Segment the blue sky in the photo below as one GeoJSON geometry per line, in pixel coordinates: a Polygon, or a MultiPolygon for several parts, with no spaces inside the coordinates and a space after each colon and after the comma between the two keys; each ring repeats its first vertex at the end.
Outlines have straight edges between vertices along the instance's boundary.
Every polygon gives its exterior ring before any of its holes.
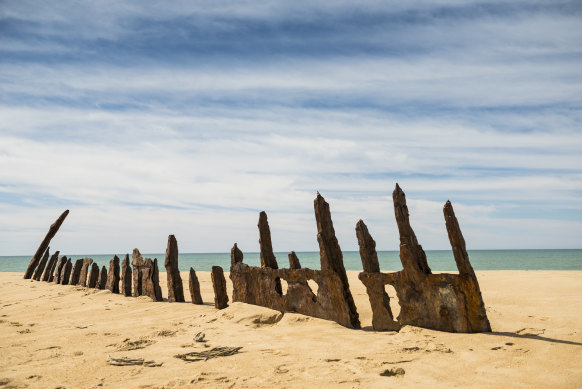
{"type": "Polygon", "coordinates": [[[450,198],[470,249],[521,248],[581,248],[582,242],[582,6],[579,1],[363,1],[359,2],[195,1],[4,1],[0,8],[0,255],[32,254],[52,221],[67,207],[72,211],[53,245],[66,253],[125,253],[138,246],[142,252],[163,252],[168,234],[175,234],[182,252],[227,252],[235,241],[243,251],[258,251],[257,213],[268,211],[275,251],[318,249],[312,204],[317,190],[329,201],[341,248],[356,250],[355,223],[362,217],[381,249],[396,250],[399,244],[390,195],[397,181],[407,194],[412,225],[425,249],[449,249],[441,207],[450,198]]]}

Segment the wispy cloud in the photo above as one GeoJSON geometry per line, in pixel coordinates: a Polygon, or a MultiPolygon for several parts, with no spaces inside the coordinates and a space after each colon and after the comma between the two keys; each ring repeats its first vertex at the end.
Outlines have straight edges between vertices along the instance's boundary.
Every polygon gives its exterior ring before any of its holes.
{"type": "Polygon", "coordinates": [[[454,202],[470,248],[579,247],[582,234],[582,76],[578,64],[582,58],[582,9],[577,2],[380,2],[317,4],[306,2],[170,2],[114,2],[100,3],[7,1],[0,12],[0,189],[0,254],[31,253],[45,228],[65,206],[73,211],[59,243],[75,252],[127,251],[137,245],[145,251],[163,251],[166,234],[176,233],[185,251],[227,251],[235,240],[249,251],[257,251],[256,222],[258,210],[268,211],[276,250],[308,250],[317,248],[311,202],[317,189],[330,201],[338,235],[343,249],[356,249],[354,226],[359,217],[367,220],[380,248],[395,249],[398,245],[390,195],[396,180],[408,192],[414,227],[426,248],[448,248],[440,207],[448,198],[454,202]]]}

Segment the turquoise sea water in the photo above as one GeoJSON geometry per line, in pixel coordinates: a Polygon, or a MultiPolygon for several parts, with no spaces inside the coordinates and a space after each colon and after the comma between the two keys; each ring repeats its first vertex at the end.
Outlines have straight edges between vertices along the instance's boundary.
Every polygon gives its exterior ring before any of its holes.
{"type": "MultiPolygon", "coordinates": [[[[469,258],[475,270],[582,270],[582,249],[549,250],[477,250],[469,251],[469,258]]],[[[179,253],[179,266],[181,271],[186,271],[191,267],[198,271],[210,271],[213,265],[222,266],[227,272],[230,266],[230,253],[179,253]]],[[[457,271],[451,251],[426,251],[429,265],[433,271],[457,271]]],[[[32,256],[0,256],[0,272],[24,272],[32,256]]],[[[378,255],[381,269],[385,271],[397,271],[402,269],[398,251],[379,251],[378,255]]],[[[319,252],[297,252],[302,266],[316,269],[320,269],[319,252]]],[[[359,252],[349,251],[343,253],[344,257],[344,265],[347,270],[362,270],[359,252]]],[[[104,255],[66,255],[74,259],[86,257],[91,257],[100,265],[107,265],[114,254],[104,255]]],[[[244,253],[244,262],[255,267],[260,265],[259,253],[244,253]]],[[[275,253],[280,267],[289,267],[287,253],[275,253]]],[[[163,262],[166,254],[143,254],[144,257],[158,258],[160,270],[164,271],[163,262]]],[[[121,259],[126,254],[118,255],[121,259]]]]}

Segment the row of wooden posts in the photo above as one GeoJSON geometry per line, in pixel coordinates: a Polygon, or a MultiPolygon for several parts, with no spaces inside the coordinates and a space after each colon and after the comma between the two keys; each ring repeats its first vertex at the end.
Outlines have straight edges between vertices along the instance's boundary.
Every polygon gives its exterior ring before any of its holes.
{"type": "MultiPolygon", "coordinates": [[[[51,256],[49,244],[70,211],[66,210],[50,228],[48,233],[31,260],[23,278],[65,285],[77,285],[90,288],[106,289],[112,292],[134,297],[143,296],[151,297],[155,301],[164,301],[159,281],[158,259],[144,258],[136,247],[133,251],[131,262],[128,253],[121,262],[117,254],[109,261],[109,269],[104,266],[100,267],[90,258],[81,258],[74,261],[66,256],[59,257],[60,252],[56,251],[51,256]]],[[[168,302],[185,302],[182,281],[178,266],[178,246],[174,235],[169,235],[165,261],[168,283],[168,302]]],[[[220,266],[213,266],[211,274],[215,295],[215,306],[219,309],[226,308],[228,301],[228,296],[226,290],[226,282],[223,270],[220,266]]],[[[189,287],[192,303],[200,305],[204,303],[200,291],[200,285],[195,270],[191,267],[189,273],[189,287]]]]}
{"type": "MultiPolygon", "coordinates": [[[[358,277],[366,287],[373,314],[372,325],[375,330],[398,330],[405,324],[452,332],[486,332],[491,330],[475,273],[470,263],[462,233],[451,203],[447,201],[443,208],[446,228],[459,274],[432,274],[426,256],[410,224],[405,194],[397,184],[393,194],[394,211],[400,237],[400,254],[403,270],[391,273],[381,273],[375,246],[377,245],[362,220],[355,224],[363,270],[358,277]],[[387,284],[393,286],[399,299],[400,315],[395,319],[390,306],[390,298],[384,289],[387,284]]],[[[233,300],[263,306],[283,312],[296,312],[333,321],[350,328],[360,328],[359,316],[350,289],[341,251],[334,230],[329,205],[318,192],[314,205],[320,251],[321,270],[302,268],[294,252],[289,255],[290,267],[280,269],[273,252],[270,231],[266,213],[261,211],[258,222],[261,266],[256,268],[243,263],[243,254],[235,243],[231,251],[230,277],[233,285],[233,300]],[[307,281],[315,281],[318,286],[316,294],[307,281]],[[283,294],[281,280],[287,281],[287,291],[283,294]]],[[[131,264],[128,253],[122,261],[116,256],[109,262],[109,270],[101,268],[90,258],[77,259],[74,264],[66,257],[58,258],[58,251],[49,257],[49,244],[68,214],[68,209],[53,224],[28,266],[24,278],[104,289],[127,296],[148,296],[157,301],[163,301],[157,259],[143,258],[138,249],[133,250],[131,264]]],[[[184,302],[183,285],[178,266],[178,246],[174,235],[169,235],[164,265],[167,271],[168,302],[184,302]]],[[[215,307],[222,310],[229,302],[223,268],[213,265],[211,275],[214,292],[215,307]]],[[[199,282],[194,269],[190,268],[188,283],[193,304],[202,304],[199,282]]]]}

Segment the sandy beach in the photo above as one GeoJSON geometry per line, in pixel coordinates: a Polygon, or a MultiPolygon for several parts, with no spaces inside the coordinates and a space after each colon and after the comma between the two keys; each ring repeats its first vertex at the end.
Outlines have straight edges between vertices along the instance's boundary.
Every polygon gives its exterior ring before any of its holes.
{"type": "MultiPolygon", "coordinates": [[[[291,313],[284,314],[261,307],[231,302],[229,308],[219,311],[214,308],[210,273],[198,272],[204,304],[153,302],[147,297],[131,298],[101,290],[24,280],[21,273],[0,273],[0,388],[105,388],[260,387],[338,387],[342,388],[429,387],[458,387],[511,388],[516,387],[579,388],[582,381],[582,271],[483,271],[477,272],[493,333],[453,334],[406,326],[399,333],[371,331],[371,311],[366,292],[355,271],[349,271],[348,276],[362,324],[363,330],[346,329],[336,323],[291,313]],[[209,350],[218,346],[242,347],[238,354],[188,363],[173,356],[190,352],[209,350]],[[108,357],[144,358],[162,366],[112,366],[107,363],[108,357]],[[404,374],[385,376],[381,372],[403,368],[404,374]],[[194,342],[194,336],[200,332],[204,332],[206,342],[194,342]]],[[[160,273],[163,294],[167,298],[166,273],[160,273]]],[[[189,301],[187,273],[183,272],[185,295],[189,301]]]]}

